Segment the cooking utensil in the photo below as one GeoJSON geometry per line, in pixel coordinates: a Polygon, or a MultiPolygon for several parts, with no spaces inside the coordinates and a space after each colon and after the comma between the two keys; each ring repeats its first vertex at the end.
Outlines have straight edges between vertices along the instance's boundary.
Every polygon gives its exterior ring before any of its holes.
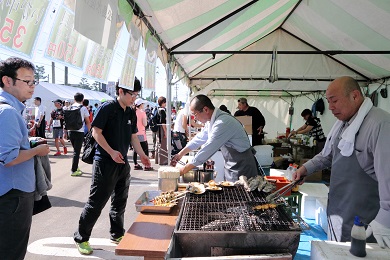
{"type": "Polygon", "coordinates": [[[291,184],[286,185],[272,193],[266,197],[266,201],[270,203],[274,203],[282,196],[288,192],[291,191],[292,188],[304,179],[305,176],[302,176],[301,178],[297,180],[290,183],[291,184]]]}

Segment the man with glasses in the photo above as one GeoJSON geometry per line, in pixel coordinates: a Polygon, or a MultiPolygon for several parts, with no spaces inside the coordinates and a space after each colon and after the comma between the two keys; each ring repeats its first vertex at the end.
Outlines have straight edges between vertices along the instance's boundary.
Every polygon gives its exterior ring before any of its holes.
{"type": "Polygon", "coordinates": [[[0,253],[1,259],[24,259],[26,252],[32,220],[35,186],[34,155],[44,156],[50,152],[48,144],[44,144],[31,148],[28,137],[28,130],[21,114],[25,108],[23,102],[32,97],[35,87],[34,73],[35,69],[34,65],[28,61],[16,57],[12,57],[0,62],[0,131],[1,135],[0,142],[0,253]]]}
{"type": "Polygon", "coordinates": [[[254,157],[255,151],[251,146],[247,135],[243,127],[239,121],[228,113],[222,111],[214,106],[209,98],[204,95],[198,95],[191,100],[190,105],[190,111],[195,118],[202,123],[206,123],[201,132],[196,135],[186,146],[186,147],[173,157],[173,161],[178,161],[186,154],[202,146],[202,147],[191,162],[186,164],[180,171],[181,175],[186,173],[193,168],[202,164],[207,161],[210,157],[220,149],[225,161],[225,180],[230,181],[237,181],[242,174],[248,178],[258,175],[258,168],[254,157]]]}
{"type": "Polygon", "coordinates": [[[79,252],[86,255],[92,254],[93,250],[89,244],[89,240],[92,230],[106,203],[111,198],[111,206],[109,215],[110,219],[110,238],[113,243],[119,243],[124,235],[124,214],[127,201],[130,182],[130,167],[127,156],[130,144],[131,143],[134,149],[140,157],[142,164],[146,167],[151,167],[148,156],[144,152],[137,136],[137,119],[135,111],[131,108],[141,88],[140,80],[135,79],[134,84],[134,89],[127,89],[127,87],[120,87],[117,82],[116,89],[117,98],[113,101],[105,102],[97,109],[96,115],[92,123],[92,134],[97,143],[96,153],[94,159],[92,171],[92,181],[89,198],[80,217],[77,231],[74,234],[74,239],[79,252]]]}

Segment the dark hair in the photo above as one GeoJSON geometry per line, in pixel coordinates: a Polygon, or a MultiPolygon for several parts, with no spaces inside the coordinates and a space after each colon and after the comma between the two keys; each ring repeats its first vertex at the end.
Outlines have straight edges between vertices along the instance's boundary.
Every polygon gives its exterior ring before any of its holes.
{"type": "Polygon", "coordinates": [[[1,80],[3,76],[7,76],[13,79],[13,84],[15,84],[17,75],[17,70],[21,68],[31,69],[35,74],[35,68],[34,64],[26,60],[16,57],[11,57],[3,61],[0,61],[0,87],[3,88],[4,84],[1,80]]]}
{"type": "Polygon", "coordinates": [[[99,106],[98,103],[95,103],[94,106],[97,107],[99,106]]]}
{"type": "Polygon", "coordinates": [[[41,98],[39,97],[35,97],[34,100],[39,100],[37,101],[41,102],[41,98]]]}
{"type": "Polygon", "coordinates": [[[215,108],[210,99],[205,95],[201,94],[196,96],[191,100],[191,105],[194,101],[194,110],[199,111],[201,111],[204,107],[208,107],[210,109],[214,110],[215,108]]]}
{"type": "Polygon", "coordinates": [[[308,116],[306,115],[312,116],[312,111],[309,109],[304,109],[301,114],[302,117],[308,116]]]}
{"type": "Polygon", "coordinates": [[[163,103],[166,103],[166,98],[162,96],[161,95],[158,99],[158,105],[161,107],[163,103]]]}
{"type": "Polygon", "coordinates": [[[74,100],[77,102],[82,102],[84,98],[84,95],[82,93],[78,92],[74,95],[74,100]]]}
{"type": "Polygon", "coordinates": [[[232,113],[229,111],[225,105],[222,105],[218,108],[221,110],[230,114],[232,113]]]}
{"type": "Polygon", "coordinates": [[[82,103],[84,107],[85,106],[88,106],[89,104],[89,100],[88,99],[84,99],[82,103]]]}

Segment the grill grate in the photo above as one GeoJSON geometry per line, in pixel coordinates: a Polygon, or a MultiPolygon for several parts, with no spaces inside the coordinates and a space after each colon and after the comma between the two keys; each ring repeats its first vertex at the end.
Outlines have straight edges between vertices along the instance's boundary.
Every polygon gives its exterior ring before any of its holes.
{"type": "Polygon", "coordinates": [[[201,195],[187,193],[178,229],[180,231],[278,231],[299,230],[299,227],[286,212],[283,206],[278,206],[277,208],[264,210],[253,210],[254,206],[266,203],[264,192],[254,192],[248,193],[241,185],[229,188],[225,188],[222,192],[207,192],[201,195]]]}

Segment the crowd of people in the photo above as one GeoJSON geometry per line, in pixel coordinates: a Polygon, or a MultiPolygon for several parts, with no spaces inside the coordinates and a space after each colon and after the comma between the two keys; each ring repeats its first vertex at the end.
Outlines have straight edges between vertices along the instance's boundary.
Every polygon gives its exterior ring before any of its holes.
{"type": "MultiPolygon", "coordinates": [[[[196,95],[185,108],[177,111],[173,130],[167,128],[166,97],[158,97],[158,109],[150,110],[145,100],[137,97],[142,87],[139,80],[135,78],[133,88],[116,85],[116,98],[96,106],[89,106],[82,93],[75,93],[73,102],[57,99],[53,101],[55,108],[50,115],[49,125],[53,127],[53,135],[57,156],[67,152],[64,136],[69,139],[73,148],[73,153],[70,176],[80,176],[79,160],[85,134],[90,131],[97,144],[92,167],[92,180],[89,196],[80,216],[78,226],[73,236],[79,253],[88,255],[94,252],[89,242],[93,228],[110,196],[110,239],[118,244],[124,236],[124,218],[130,183],[130,166],[127,154],[131,146],[133,150],[134,169],[149,171],[153,170],[149,156],[146,129],[155,123],[153,150],[157,152],[153,155],[160,165],[168,165],[168,145],[173,145],[174,151],[172,161],[176,162],[192,150],[199,149],[195,156],[180,169],[181,175],[204,163],[217,151],[221,151],[225,161],[224,180],[237,181],[242,174],[248,178],[261,174],[253,146],[260,144],[264,134],[265,120],[258,108],[250,106],[245,98],[239,98],[237,116],[252,115],[253,137],[252,145],[241,123],[223,106],[216,108],[208,96],[196,95]],[[68,112],[79,113],[82,123],[80,127],[70,128],[65,119],[68,112]],[[189,126],[202,128],[192,137],[189,126]],[[172,144],[167,143],[167,135],[172,136],[172,144]]],[[[367,241],[377,241],[381,247],[390,247],[390,231],[389,152],[390,114],[373,106],[371,100],[364,97],[356,80],[347,76],[333,80],[326,92],[329,108],[337,119],[326,139],[319,120],[308,110],[303,110],[301,114],[306,123],[290,135],[306,133],[312,135],[319,143],[323,142],[323,149],[294,173],[293,177],[296,181],[326,167],[332,167],[327,211],[330,229],[329,240],[349,241],[354,218],[358,215],[364,223],[370,223],[370,232],[374,235],[367,241]]],[[[33,215],[35,185],[34,158],[47,156],[50,150],[47,144],[32,146],[29,141],[30,132],[22,115],[25,101],[32,98],[36,82],[34,78],[35,67],[32,63],[20,58],[12,57],[0,62],[0,120],[8,124],[0,124],[1,137],[0,142],[0,255],[5,259],[24,259],[33,215]]],[[[34,128],[38,137],[45,138],[46,117],[39,97],[34,97],[36,108],[34,128]]]]}

